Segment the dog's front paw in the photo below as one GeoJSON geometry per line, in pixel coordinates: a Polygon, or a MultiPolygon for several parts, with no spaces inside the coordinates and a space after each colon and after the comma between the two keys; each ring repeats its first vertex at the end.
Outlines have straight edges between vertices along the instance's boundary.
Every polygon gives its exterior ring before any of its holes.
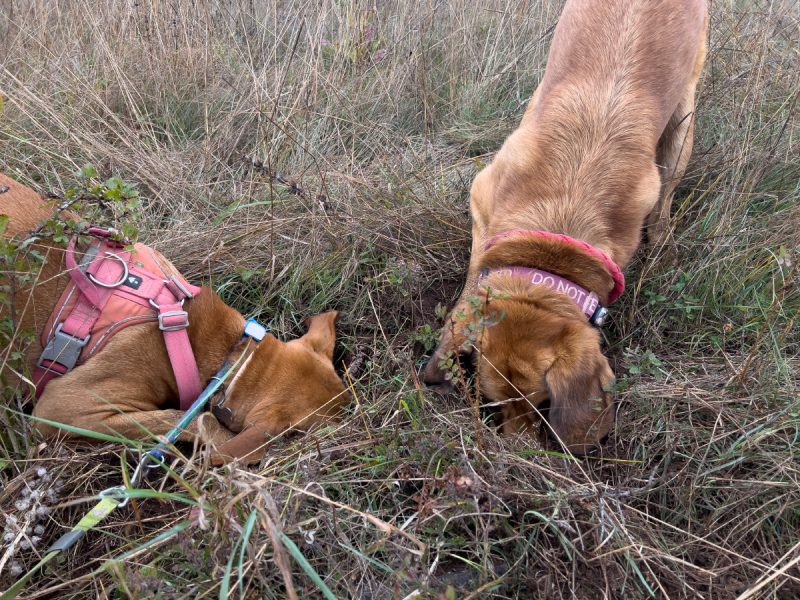
{"type": "Polygon", "coordinates": [[[212,413],[204,413],[199,416],[197,420],[198,438],[204,444],[210,445],[214,447],[218,447],[224,444],[233,438],[235,434],[222,425],[212,413]]]}

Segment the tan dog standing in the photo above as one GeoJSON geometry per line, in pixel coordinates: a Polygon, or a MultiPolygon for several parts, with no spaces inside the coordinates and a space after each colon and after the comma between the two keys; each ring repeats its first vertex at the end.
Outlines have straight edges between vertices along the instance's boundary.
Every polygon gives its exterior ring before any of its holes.
{"type": "Polygon", "coordinates": [[[608,264],[625,267],[638,247],[644,224],[651,242],[665,238],[673,192],[691,154],[695,89],[706,54],[707,8],[705,0],[568,0],[555,30],[545,74],[529,104],[519,128],[509,136],[492,163],[477,175],[471,188],[472,252],[464,291],[442,330],[441,342],[425,369],[424,380],[430,386],[446,385],[443,361],[454,354],[478,349],[477,367],[482,395],[492,401],[518,400],[503,404],[504,432],[515,432],[531,427],[536,407],[550,400],[549,423],[566,447],[579,453],[597,444],[613,427],[613,401],[608,387],[614,376],[600,349],[600,337],[577,303],[564,293],[508,272],[538,269],[570,281],[607,304],[616,286],[608,264]],[[484,319],[493,324],[470,339],[468,324],[477,318],[467,302],[475,295],[482,299],[484,319]],[[551,234],[568,235],[575,243],[566,243],[551,234]],[[604,262],[596,257],[604,253],[611,261],[604,262]],[[591,254],[581,247],[582,242],[591,246],[591,254]]]}
{"type": "MultiPolygon", "coordinates": [[[[328,312],[310,319],[307,334],[285,344],[269,334],[258,344],[242,343],[245,319],[209,288],[184,304],[189,320],[188,334],[203,386],[222,366],[226,359],[242,359],[224,391],[224,411],[216,411],[228,427],[223,427],[212,414],[204,414],[199,425],[196,420],[179,439],[190,440],[199,435],[217,445],[216,463],[231,457],[258,459],[268,438],[294,427],[308,427],[336,417],[348,396],[332,365],[336,312],[328,312]]],[[[158,322],[152,321],[125,328],[111,338],[103,349],[65,375],[51,380],[34,406],[33,416],[97,432],[117,434],[132,439],[163,435],[173,428],[184,412],[177,409],[177,385],[158,322]]],[[[46,257],[35,283],[15,292],[13,303],[18,330],[42,331],[69,279],[64,266],[64,249],[44,239],[38,241],[35,249],[46,257]]],[[[37,193],[2,174],[0,179],[0,213],[9,216],[8,237],[21,239],[53,215],[52,210],[37,193]]],[[[28,374],[33,372],[43,347],[34,343],[25,357],[28,374]]],[[[47,438],[65,434],[61,429],[38,422],[37,427],[47,438]]],[[[159,262],[175,274],[175,267],[156,251],[159,262]]],[[[0,305],[0,318],[4,318],[5,307],[0,305]]]]}

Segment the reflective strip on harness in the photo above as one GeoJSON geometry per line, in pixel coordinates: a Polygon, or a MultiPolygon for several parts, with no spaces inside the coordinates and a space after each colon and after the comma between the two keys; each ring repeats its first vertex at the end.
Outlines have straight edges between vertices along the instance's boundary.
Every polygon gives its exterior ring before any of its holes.
{"type": "Polygon", "coordinates": [[[89,232],[94,238],[80,261],[76,260],[77,235],[70,240],[64,260],[71,278],[40,337],[44,350],[38,361],[34,381],[38,398],[50,380],[66,373],[98,352],[113,335],[127,326],[157,320],[163,333],[179,391],[181,407],[184,411],[199,394],[202,388],[196,363],[188,337],[188,315],[183,308],[184,301],[197,295],[202,288],[190,285],[178,275],[168,276],[151,249],[143,244],[135,244],[132,251],[113,240],[107,230],[92,228],[89,232]]]}

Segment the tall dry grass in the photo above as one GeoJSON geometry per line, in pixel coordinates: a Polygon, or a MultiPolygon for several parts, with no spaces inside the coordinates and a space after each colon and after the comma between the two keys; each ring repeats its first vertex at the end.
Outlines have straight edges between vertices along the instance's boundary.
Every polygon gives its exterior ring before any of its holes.
{"type": "MultiPolygon", "coordinates": [[[[466,267],[469,239],[467,192],[471,179],[515,126],[541,74],[561,2],[550,1],[207,0],[1,0],[0,7],[0,170],[42,191],[63,192],[84,163],[138,184],[146,207],[138,225],[143,240],[159,246],[189,277],[209,281],[236,307],[270,322],[280,335],[296,335],[303,317],[327,307],[343,310],[341,355],[356,397],[345,423],[305,437],[279,441],[259,469],[210,470],[200,457],[175,463],[176,474],[150,480],[146,498],[119,512],[27,591],[28,597],[315,597],[323,594],[314,572],[337,598],[444,597],[772,598],[800,596],[798,443],[798,272],[800,173],[797,118],[800,10],[791,0],[713,2],[708,65],[701,83],[694,157],[674,207],[674,253],[640,257],[629,274],[630,287],[605,334],[620,385],[618,426],[602,456],[578,462],[476,424],[462,396],[440,399],[418,388],[415,376],[436,326],[435,306],[453,302],[466,267]],[[204,507],[197,528],[157,538],[187,519],[187,504],[204,507]]],[[[41,445],[9,402],[0,415],[0,508],[20,536],[0,542],[0,589],[89,508],[88,497],[119,480],[120,446],[41,445]]]]}

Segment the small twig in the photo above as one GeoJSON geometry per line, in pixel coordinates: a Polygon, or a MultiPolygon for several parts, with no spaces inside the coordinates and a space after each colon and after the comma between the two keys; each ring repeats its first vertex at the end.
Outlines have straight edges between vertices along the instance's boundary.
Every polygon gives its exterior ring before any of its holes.
{"type": "Polygon", "coordinates": [[[266,165],[258,159],[252,158],[245,156],[245,160],[252,165],[253,168],[259,172],[265,175],[270,179],[284,186],[292,194],[307,198],[307,193],[293,180],[287,179],[281,172],[274,172],[266,165]]]}
{"type": "MultiPolygon", "coordinates": [[[[80,201],[87,200],[97,201],[102,207],[106,206],[103,200],[95,196],[87,196],[81,195],[69,200],[65,199],[64,197],[53,192],[49,192],[44,196],[49,199],[60,200],[60,204],[56,206],[53,212],[53,217],[58,217],[60,213],[70,208],[80,201]]],[[[49,220],[42,223],[28,233],[26,239],[40,235],[44,230],[49,220]]]]}
{"type": "Polygon", "coordinates": [[[323,212],[327,212],[328,206],[327,197],[323,194],[319,194],[314,198],[294,180],[288,178],[283,174],[273,170],[261,160],[243,155],[244,161],[258,172],[266,176],[270,181],[278,183],[285,187],[290,194],[298,196],[308,201],[315,200],[323,212]]]}

